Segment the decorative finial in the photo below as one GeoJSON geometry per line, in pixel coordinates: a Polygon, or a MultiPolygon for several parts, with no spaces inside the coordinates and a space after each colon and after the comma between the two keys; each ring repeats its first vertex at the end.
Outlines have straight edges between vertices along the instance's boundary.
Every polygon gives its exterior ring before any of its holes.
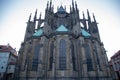
{"type": "Polygon", "coordinates": [[[74,0],[72,0],[72,7],[74,7],[74,0]]]}
{"type": "Polygon", "coordinates": [[[50,3],[49,10],[52,11],[52,0],[50,0],[50,3]]]}
{"type": "Polygon", "coordinates": [[[31,14],[32,16],[31,12],[29,18],[28,22],[30,22],[31,18],[31,14]]]}
{"type": "Polygon", "coordinates": [[[77,2],[75,0],[75,6],[77,11],[77,2]]]}
{"type": "Polygon", "coordinates": [[[47,10],[49,6],[49,1],[47,1],[47,10]]]}
{"type": "Polygon", "coordinates": [[[86,19],[85,18],[84,12],[82,12],[83,14],[83,21],[84,29],[87,31],[86,19]]]}
{"type": "Polygon", "coordinates": [[[52,0],[50,0],[50,8],[52,4],[52,0]]]}
{"type": "Polygon", "coordinates": [[[36,8],[34,19],[34,23],[37,17],[37,9],[36,8]]]}
{"type": "Polygon", "coordinates": [[[39,19],[41,19],[41,11],[40,14],[39,19]]]}
{"type": "Polygon", "coordinates": [[[93,17],[95,23],[96,21],[95,17],[93,12],[93,17]]]}
{"type": "Polygon", "coordinates": [[[84,11],[83,13],[82,11],[83,15],[83,19],[85,19],[84,11]]]}
{"type": "Polygon", "coordinates": [[[88,19],[91,23],[91,20],[88,9],[87,10],[88,19]]]}
{"type": "Polygon", "coordinates": [[[87,8],[87,14],[89,17],[89,12],[87,8]]]}

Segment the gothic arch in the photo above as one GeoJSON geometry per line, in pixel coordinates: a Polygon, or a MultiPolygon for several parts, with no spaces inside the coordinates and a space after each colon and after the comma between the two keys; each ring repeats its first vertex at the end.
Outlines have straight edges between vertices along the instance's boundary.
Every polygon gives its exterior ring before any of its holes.
{"type": "Polygon", "coordinates": [[[73,42],[72,41],[71,46],[71,50],[72,60],[73,70],[77,70],[76,69],[75,57],[74,46],[73,42]]]}
{"type": "Polygon", "coordinates": [[[59,45],[59,69],[63,69],[61,70],[66,69],[66,41],[63,39],[61,39],[59,45]]]}
{"type": "Polygon", "coordinates": [[[52,67],[53,59],[54,47],[54,42],[52,41],[50,45],[50,49],[49,47],[50,51],[50,55],[49,62],[49,69],[52,70],[53,65],[52,67]]]}
{"type": "Polygon", "coordinates": [[[89,44],[86,44],[84,45],[86,57],[87,69],[88,71],[92,71],[93,69],[92,61],[90,48],[89,44]]]}

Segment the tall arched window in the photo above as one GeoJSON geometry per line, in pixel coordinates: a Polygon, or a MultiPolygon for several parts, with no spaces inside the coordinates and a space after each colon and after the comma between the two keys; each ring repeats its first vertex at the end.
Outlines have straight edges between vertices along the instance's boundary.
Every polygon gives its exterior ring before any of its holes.
{"type": "Polygon", "coordinates": [[[63,40],[60,40],[59,49],[59,69],[63,70],[66,69],[66,44],[65,40],[61,39],[63,40]]]}
{"type": "Polygon", "coordinates": [[[74,47],[73,42],[71,45],[71,49],[72,53],[71,51],[72,55],[72,58],[73,70],[76,70],[75,58],[74,47]]]}
{"type": "Polygon", "coordinates": [[[37,71],[38,67],[38,61],[40,52],[40,48],[44,47],[43,46],[43,44],[37,44],[34,48],[34,54],[32,64],[32,69],[33,71],[37,71]]]}
{"type": "Polygon", "coordinates": [[[49,69],[52,70],[53,57],[54,47],[54,43],[52,42],[50,46],[50,56],[49,65],[49,69]]]}
{"type": "Polygon", "coordinates": [[[32,64],[32,70],[37,71],[38,65],[38,58],[40,47],[40,45],[39,44],[35,46],[34,50],[34,54],[32,64]]]}
{"type": "Polygon", "coordinates": [[[99,68],[99,70],[101,70],[100,61],[97,49],[97,47],[94,43],[94,51],[96,55],[96,62],[99,68]]]}
{"type": "Polygon", "coordinates": [[[92,71],[93,69],[92,61],[90,53],[90,48],[88,44],[85,44],[85,50],[87,62],[87,69],[88,71],[92,71]]]}

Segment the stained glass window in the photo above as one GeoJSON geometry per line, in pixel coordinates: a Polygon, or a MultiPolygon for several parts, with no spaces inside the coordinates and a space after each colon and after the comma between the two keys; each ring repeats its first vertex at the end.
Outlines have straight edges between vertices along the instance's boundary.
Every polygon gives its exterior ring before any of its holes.
{"type": "Polygon", "coordinates": [[[66,44],[65,40],[61,39],[63,40],[60,40],[59,51],[59,69],[63,70],[66,69],[66,44]]]}
{"type": "Polygon", "coordinates": [[[73,44],[71,45],[72,57],[73,69],[74,70],[76,70],[75,58],[74,49],[74,45],[73,44]]]}
{"type": "Polygon", "coordinates": [[[90,48],[88,44],[85,45],[85,50],[87,61],[87,70],[89,71],[93,70],[92,60],[91,57],[90,52],[90,48]]]}
{"type": "Polygon", "coordinates": [[[38,58],[40,47],[40,45],[36,45],[34,49],[34,54],[32,64],[32,70],[37,71],[38,65],[38,58]]]}
{"type": "Polygon", "coordinates": [[[96,62],[99,68],[99,70],[101,70],[99,58],[97,48],[97,47],[94,43],[94,51],[96,55],[96,62]]]}
{"type": "Polygon", "coordinates": [[[49,69],[52,70],[53,57],[54,47],[54,43],[52,42],[50,46],[50,56],[49,65],[49,69]]]}

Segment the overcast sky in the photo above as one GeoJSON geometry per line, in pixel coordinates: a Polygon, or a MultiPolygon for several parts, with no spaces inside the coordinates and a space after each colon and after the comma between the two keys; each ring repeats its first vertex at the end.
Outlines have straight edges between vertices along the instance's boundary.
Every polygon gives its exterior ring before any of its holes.
{"type": "MultiPolygon", "coordinates": [[[[38,16],[36,17],[40,17],[39,16],[40,11],[42,14],[42,18],[44,18],[44,13],[46,6],[48,0],[0,0],[0,45],[6,45],[9,43],[14,49],[15,47],[17,51],[19,50],[21,42],[24,40],[25,31],[26,27],[26,23],[28,20],[30,13],[32,13],[32,19],[34,15],[36,9],[38,9],[38,16]]],[[[76,0],[77,2],[80,13],[80,15],[81,19],[83,10],[86,16],[86,10],[88,9],[90,13],[90,14],[92,18],[92,13],[94,13],[97,21],[99,23],[98,26],[100,34],[101,39],[104,44],[104,46],[107,51],[108,58],[110,59],[110,58],[113,54],[119,50],[120,50],[120,0],[76,0]]],[[[67,10],[69,13],[69,10],[72,0],[53,0],[54,8],[55,13],[57,9],[57,6],[60,6],[61,4],[64,6],[66,5],[67,10]]],[[[87,16],[86,17],[87,19],[87,16]]]]}

